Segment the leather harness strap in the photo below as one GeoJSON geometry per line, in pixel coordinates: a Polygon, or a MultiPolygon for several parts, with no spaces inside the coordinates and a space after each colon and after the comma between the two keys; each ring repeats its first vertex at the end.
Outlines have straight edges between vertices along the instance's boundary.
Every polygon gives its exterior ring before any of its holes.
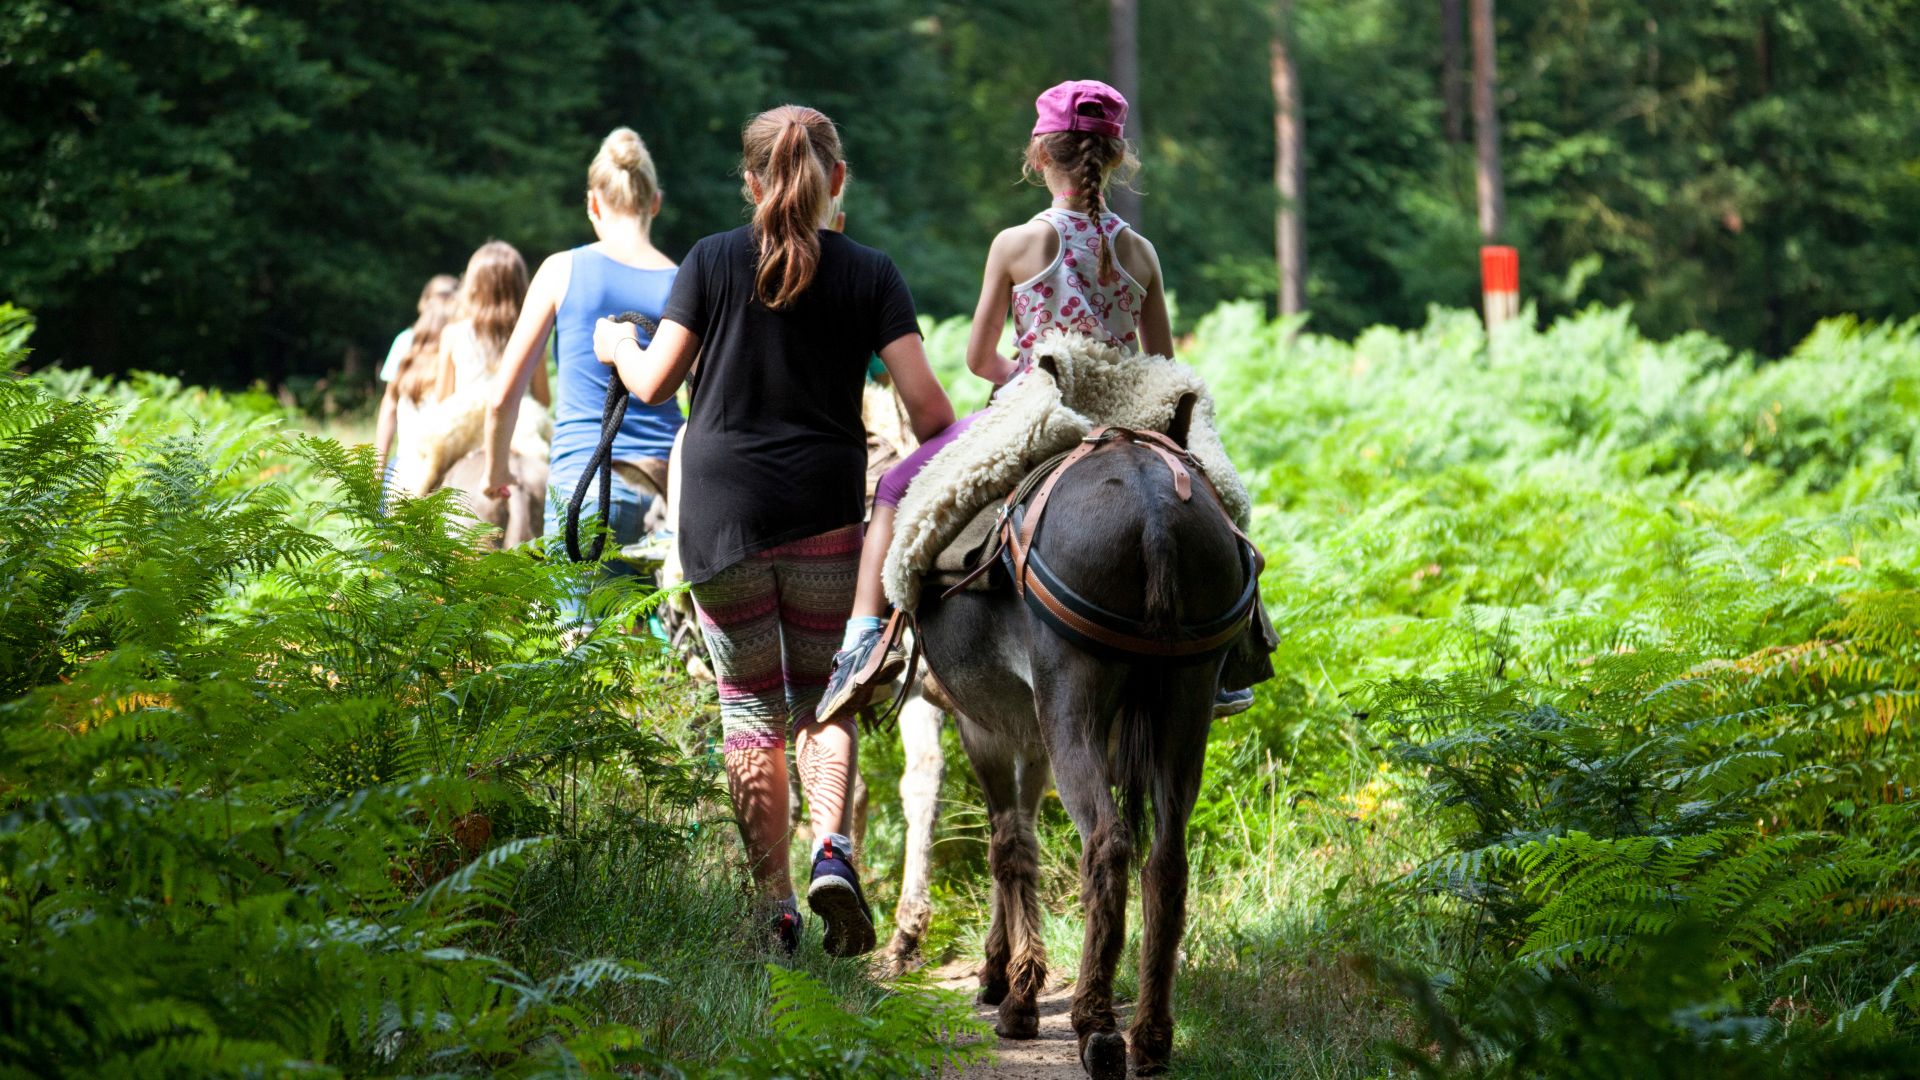
{"type": "Polygon", "coordinates": [[[951,597],[1000,560],[1009,565],[1016,593],[1053,625],[1090,643],[1123,653],[1173,657],[1197,656],[1225,646],[1244,630],[1258,600],[1258,579],[1265,562],[1257,548],[1227,516],[1210,479],[1188,450],[1162,433],[1103,426],[1088,434],[1076,448],[1041,467],[1044,477],[1036,485],[1032,476],[1009,495],[1001,510],[994,547],[968,575],[944,594],[951,597]],[[1198,471],[1222,517],[1240,545],[1247,580],[1239,598],[1224,615],[1201,624],[1183,626],[1181,636],[1170,640],[1135,620],[1106,610],[1079,596],[1050,572],[1033,548],[1051,491],[1065,472],[1101,448],[1125,443],[1148,449],[1169,468],[1178,498],[1191,501],[1193,472],[1198,471]]]}
{"type": "MultiPolygon", "coordinates": [[[[1094,441],[1094,435],[1090,435],[1071,451],[1047,477],[1033,496],[1033,502],[1026,516],[1024,528],[1016,535],[1010,535],[1009,543],[1014,565],[1014,580],[1016,591],[1023,596],[1027,559],[1035,535],[1052,490],[1060,477],[1071,467],[1088,456],[1102,444],[1094,441]]],[[[1001,526],[1012,534],[1010,516],[1001,526]]]]}

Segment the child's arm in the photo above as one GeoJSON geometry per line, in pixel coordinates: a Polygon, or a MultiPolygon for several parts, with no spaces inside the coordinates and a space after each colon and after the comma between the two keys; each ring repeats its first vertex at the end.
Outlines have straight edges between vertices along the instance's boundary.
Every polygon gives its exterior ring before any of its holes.
{"type": "Polygon", "coordinates": [[[991,245],[983,277],[983,286],[972,323],[966,359],[970,371],[996,386],[1003,385],[1017,373],[1017,364],[998,351],[999,340],[1007,322],[1012,280],[1008,267],[1015,244],[1012,229],[999,234],[991,245]]]}
{"type": "Polygon", "coordinates": [[[700,341],[688,328],[671,319],[662,319],[649,347],[639,346],[635,324],[602,318],[595,323],[594,344],[596,356],[603,363],[614,367],[628,390],[648,405],[657,405],[671,399],[685,379],[699,353],[700,341]],[[621,347],[630,341],[632,347],[621,347]]]}
{"type": "Polygon", "coordinates": [[[1141,346],[1146,353],[1172,358],[1174,353],[1174,345],[1166,302],[1163,278],[1157,252],[1145,238],[1127,230],[1143,246],[1146,259],[1150,266],[1150,277],[1147,281],[1140,322],[1141,346]]]}

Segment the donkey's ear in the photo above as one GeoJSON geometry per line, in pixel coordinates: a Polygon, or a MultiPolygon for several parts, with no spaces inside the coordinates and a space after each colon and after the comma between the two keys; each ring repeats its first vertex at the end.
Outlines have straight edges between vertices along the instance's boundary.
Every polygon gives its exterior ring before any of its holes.
{"type": "Polygon", "coordinates": [[[1197,395],[1190,391],[1182,394],[1177,403],[1172,417],[1167,428],[1166,435],[1183,448],[1187,448],[1192,419],[1197,402],[1197,395]]]}

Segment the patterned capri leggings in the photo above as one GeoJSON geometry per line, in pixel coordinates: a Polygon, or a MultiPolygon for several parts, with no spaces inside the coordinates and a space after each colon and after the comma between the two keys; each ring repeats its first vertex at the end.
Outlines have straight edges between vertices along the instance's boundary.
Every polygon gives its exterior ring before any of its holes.
{"type": "Polygon", "coordinates": [[[691,590],[715,666],[723,728],[723,751],[786,746],[790,733],[812,722],[850,611],[857,577],[862,538],[861,526],[854,525],[775,547],[733,564],[691,590]]]}

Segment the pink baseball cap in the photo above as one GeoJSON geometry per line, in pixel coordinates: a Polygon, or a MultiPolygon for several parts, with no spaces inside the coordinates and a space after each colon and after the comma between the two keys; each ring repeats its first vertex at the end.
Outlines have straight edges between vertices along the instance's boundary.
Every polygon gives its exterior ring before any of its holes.
{"type": "Polygon", "coordinates": [[[1123,136],[1129,104],[1120,92],[1107,84],[1096,80],[1073,80],[1058,84],[1045,91],[1036,99],[1037,121],[1031,133],[1036,136],[1056,132],[1081,131],[1117,138],[1123,136]]]}

